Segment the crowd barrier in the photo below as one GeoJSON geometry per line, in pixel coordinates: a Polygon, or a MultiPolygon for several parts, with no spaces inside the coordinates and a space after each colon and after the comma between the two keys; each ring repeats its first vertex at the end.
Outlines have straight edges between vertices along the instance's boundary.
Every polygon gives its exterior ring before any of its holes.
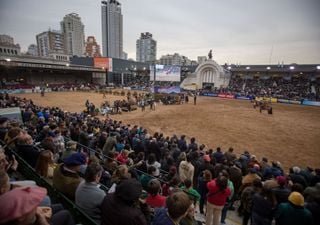
{"type": "Polygon", "coordinates": [[[314,106],[318,106],[319,107],[320,106],[320,102],[318,101],[303,100],[302,103],[302,105],[314,106]]]}
{"type": "Polygon", "coordinates": [[[278,99],[278,102],[281,103],[292,104],[296,104],[300,105],[301,103],[301,101],[294,100],[282,99],[278,99]]]}
{"type": "Polygon", "coordinates": [[[277,98],[267,97],[255,97],[255,100],[259,101],[263,100],[268,101],[273,103],[277,103],[278,98],[277,100],[277,98]]]}
{"type": "MultiPolygon", "coordinates": [[[[269,97],[255,97],[255,100],[259,101],[263,100],[268,101],[274,103],[280,103],[291,104],[300,105],[315,106],[320,107],[320,101],[315,101],[307,100],[305,99],[300,101],[298,100],[293,100],[277,98],[269,97]]],[[[221,94],[206,92],[205,92],[201,94],[202,96],[215,97],[232,99],[245,100],[252,100],[253,98],[254,97],[249,95],[247,96],[236,95],[228,94],[221,94]]]]}
{"type": "Polygon", "coordinates": [[[224,98],[233,99],[235,98],[235,95],[229,94],[218,94],[219,99],[220,98],[224,98]]]}

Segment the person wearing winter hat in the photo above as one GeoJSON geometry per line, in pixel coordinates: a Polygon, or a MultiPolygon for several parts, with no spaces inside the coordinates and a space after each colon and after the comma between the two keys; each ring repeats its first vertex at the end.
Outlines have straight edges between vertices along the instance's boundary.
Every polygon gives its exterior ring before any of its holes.
{"type": "Polygon", "coordinates": [[[1,204],[0,217],[0,224],[6,224],[25,225],[34,224],[37,222],[42,222],[38,224],[49,225],[49,224],[46,220],[44,215],[39,211],[37,209],[43,199],[46,195],[47,192],[46,189],[38,187],[25,187],[23,188],[16,188],[12,190],[7,192],[0,196],[0,202],[6,204],[1,204]]]}
{"type": "Polygon", "coordinates": [[[86,160],[85,155],[81,153],[75,153],[66,158],[62,164],[58,165],[54,172],[53,177],[53,186],[72,200],[76,199],[75,198],[75,194],[76,190],[82,179],[80,177],[78,173],[80,172],[80,166],[84,164],[85,164],[86,160]]]}
{"type": "Polygon", "coordinates": [[[304,197],[298,192],[293,192],[289,195],[288,200],[290,202],[282,203],[280,204],[277,209],[274,216],[276,220],[276,224],[279,225],[288,225],[286,224],[294,225],[312,225],[313,223],[312,215],[310,211],[304,207],[304,197]]]}
{"type": "Polygon", "coordinates": [[[275,178],[278,184],[278,187],[273,188],[272,191],[274,194],[276,198],[278,204],[283,203],[288,201],[288,198],[290,194],[290,190],[287,186],[287,178],[284,176],[279,176],[275,178]]]}
{"type": "Polygon", "coordinates": [[[127,179],[123,180],[116,186],[116,190],[114,193],[108,194],[104,199],[102,203],[101,210],[101,225],[111,225],[115,224],[120,225],[125,225],[129,224],[134,225],[147,225],[146,219],[141,209],[137,207],[137,205],[139,198],[142,193],[142,187],[139,181],[135,179],[131,178],[132,179],[127,179]]]}

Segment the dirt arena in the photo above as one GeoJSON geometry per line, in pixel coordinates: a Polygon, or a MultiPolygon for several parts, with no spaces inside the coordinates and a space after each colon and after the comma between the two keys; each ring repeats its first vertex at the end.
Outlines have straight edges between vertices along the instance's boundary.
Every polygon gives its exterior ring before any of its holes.
{"type": "MultiPolygon", "coordinates": [[[[219,146],[226,150],[232,146],[237,154],[247,150],[251,153],[256,155],[260,160],[263,155],[272,160],[280,161],[286,169],[292,165],[317,167],[320,168],[320,108],[295,105],[273,104],[274,111],[274,115],[269,115],[264,111],[261,115],[258,110],[253,108],[250,102],[246,101],[222,99],[207,97],[198,97],[197,101],[197,105],[193,105],[193,99],[189,104],[165,106],[157,104],[155,111],[150,111],[148,107],[144,113],[139,110],[111,117],[116,120],[121,120],[125,123],[138,125],[147,128],[149,132],[161,132],[167,135],[171,135],[175,134],[179,136],[185,134],[188,138],[196,137],[197,143],[202,143],[209,147],[214,149],[219,146]]],[[[84,109],[84,104],[87,99],[98,107],[103,100],[102,95],[94,93],[68,92],[55,92],[51,93],[46,93],[45,97],[40,97],[40,94],[22,94],[17,96],[32,99],[36,104],[44,106],[58,106],[65,110],[73,112],[78,112],[84,109]]],[[[119,96],[107,95],[107,100],[111,101],[123,98],[119,96]]]]}

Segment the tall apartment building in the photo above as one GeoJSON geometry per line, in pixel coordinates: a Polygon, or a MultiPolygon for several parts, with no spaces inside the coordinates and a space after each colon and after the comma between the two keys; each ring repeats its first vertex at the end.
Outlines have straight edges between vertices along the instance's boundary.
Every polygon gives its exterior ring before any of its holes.
{"type": "Polygon", "coordinates": [[[136,41],[136,60],[139,62],[146,62],[152,64],[154,64],[156,60],[157,46],[157,42],[152,38],[152,34],[148,32],[144,33],[141,33],[141,34],[140,38],[136,41]]]}
{"type": "Polygon", "coordinates": [[[85,54],[86,56],[95,57],[101,57],[100,45],[98,45],[94,36],[88,36],[87,39],[86,43],[85,54]]]}
{"type": "Polygon", "coordinates": [[[109,0],[105,1],[102,1],[101,9],[102,31],[102,50],[103,56],[113,58],[122,58],[123,48],[123,17],[121,13],[121,5],[119,1],[115,0],[109,0]]]}
{"type": "Polygon", "coordinates": [[[36,35],[37,44],[38,48],[38,55],[41,57],[49,57],[62,61],[68,61],[69,59],[68,54],[67,56],[66,51],[64,43],[64,35],[59,31],[49,30],[36,35]]]}
{"type": "Polygon", "coordinates": [[[61,27],[61,31],[64,36],[64,40],[66,49],[67,50],[67,54],[72,56],[75,55],[80,56],[84,55],[85,49],[85,41],[84,26],[78,14],[74,13],[71,13],[66,15],[60,23],[61,27]]]}

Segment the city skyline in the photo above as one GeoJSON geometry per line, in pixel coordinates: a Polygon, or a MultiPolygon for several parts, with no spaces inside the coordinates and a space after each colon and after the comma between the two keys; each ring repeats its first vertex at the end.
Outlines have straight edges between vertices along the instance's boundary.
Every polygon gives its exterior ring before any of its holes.
{"type": "MultiPolygon", "coordinates": [[[[280,1],[274,0],[260,2],[252,0],[239,1],[235,0],[224,1],[206,0],[199,1],[179,0],[172,1],[164,0],[138,0],[134,1],[120,0],[123,17],[123,50],[128,53],[129,57],[135,59],[136,51],[136,41],[142,32],[150,32],[157,41],[158,60],[162,55],[178,53],[194,60],[199,56],[206,56],[211,48],[213,51],[213,57],[219,64],[230,63],[253,64],[275,64],[279,62],[290,63],[319,63],[320,55],[320,18],[319,14],[320,8],[320,2],[316,0],[301,1],[297,0],[284,0],[280,1]]],[[[35,35],[50,28],[55,30],[59,29],[59,23],[65,15],[73,12],[79,14],[85,27],[86,36],[95,36],[99,45],[102,45],[101,20],[101,0],[87,1],[76,0],[64,1],[32,0],[26,1],[10,0],[3,0],[0,4],[0,33],[10,35],[21,45],[22,51],[26,51],[29,45],[36,43],[35,35]]]]}

